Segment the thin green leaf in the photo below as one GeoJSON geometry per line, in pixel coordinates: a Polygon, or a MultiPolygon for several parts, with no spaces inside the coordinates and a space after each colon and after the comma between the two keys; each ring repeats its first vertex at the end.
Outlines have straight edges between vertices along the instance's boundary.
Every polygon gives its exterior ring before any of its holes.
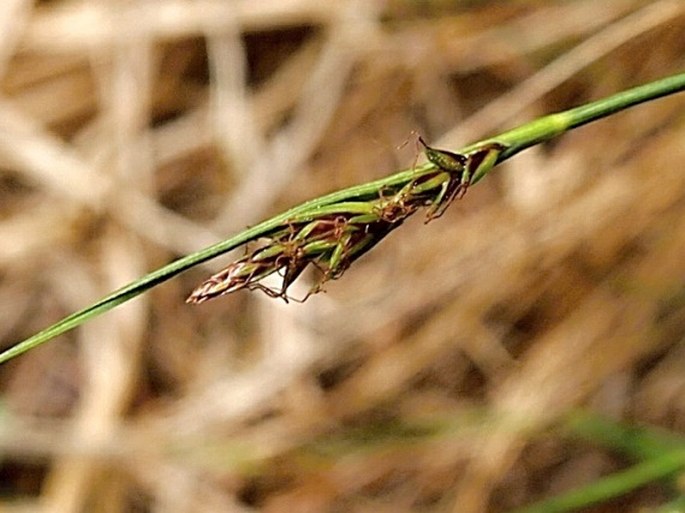
{"type": "Polygon", "coordinates": [[[559,513],[572,511],[614,498],[619,497],[635,489],[655,481],[672,475],[682,470],[685,466],[685,451],[681,450],[665,454],[635,465],[628,469],[596,480],[585,486],[534,504],[508,512],[512,513],[559,513]]]}
{"type": "MultiPolygon", "coordinates": [[[[241,245],[267,235],[285,223],[298,219],[303,220],[314,218],[318,210],[329,207],[335,209],[345,202],[361,202],[379,199],[382,191],[392,188],[400,188],[415,179],[438,168],[431,162],[417,168],[403,171],[385,178],[332,193],[306,202],[227,239],[195,253],[181,258],[115,291],[84,309],[72,314],[42,331],[0,353],[0,363],[5,362],[45,342],[82,324],[86,321],[119,305],[141,294],[151,288],[196,265],[223,254],[241,245]]],[[[685,90],[685,73],[659,80],[573,109],[543,117],[514,129],[464,148],[456,153],[467,154],[492,143],[500,144],[506,147],[493,164],[501,162],[527,148],[560,135],[568,130],[607,116],[637,104],[685,90]]],[[[476,183],[488,173],[492,166],[484,166],[475,172],[472,183],[476,183]]]]}

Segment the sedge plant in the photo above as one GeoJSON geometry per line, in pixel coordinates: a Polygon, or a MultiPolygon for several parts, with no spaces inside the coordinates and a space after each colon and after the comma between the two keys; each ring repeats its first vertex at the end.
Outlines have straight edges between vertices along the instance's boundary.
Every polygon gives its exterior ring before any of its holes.
{"type": "Polygon", "coordinates": [[[321,285],[328,280],[339,278],[353,263],[416,212],[425,208],[427,222],[439,217],[453,201],[464,196],[469,187],[479,182],[498,164],[528,148],[556,137],[570,130],[636,105],[685,90],[685,73],[664,78],[578,107],[545,116],[500,134],[475,143],[454,152],[432,148],[421,139],[428,162],[381,179],[334,192],[305,202],[211,246],[176,260],[132,282],[0,353],[1,364],[60,335],[121,304],[186,270],[246,244],[261,241],[257,247],[199,285],[189,296],[187,302],[198,303],[243,289],[262,291],[270,296],[289,300],[287,289],[307,267],[312,266],[320,270],[321,278],[304,299],[321,290],[321,285]],[[272,289],[260,283],[264,278],[278,272],[283,278],[281,289],[272,289]]]}

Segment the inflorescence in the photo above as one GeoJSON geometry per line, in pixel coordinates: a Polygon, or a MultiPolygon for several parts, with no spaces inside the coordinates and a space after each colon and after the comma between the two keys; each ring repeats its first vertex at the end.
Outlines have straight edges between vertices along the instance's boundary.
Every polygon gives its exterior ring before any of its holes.
{"type": "Polygon", "coordinates": [[[427,157],[433,166],[409,180],[406,184],[381,190],[377,197],[364,201],[351,201],[335,203],[322,207],[314,212],[285,222],[274,230],[259,246],[206,280],[195,289],[187,299],[188,303],[199,303],[243,289],[261,291],[271,297],[289,300],[288,289],[307,267],[312,266],[319,271],[320,278],[301,301],[320,291],[325,282],[339,278],[353,262],[367,252],[420,208],[427,208],[426,222],[440,217],[454,200],[464,197],[474,176],[492,167],[505,147],[498,143],[488,143],[467,154],[459,154],[430,147],[419,137],[427,157]],[[279,273],[283,281],[279,290],[268,287],[260,282],[274,273],[279,273]]]}

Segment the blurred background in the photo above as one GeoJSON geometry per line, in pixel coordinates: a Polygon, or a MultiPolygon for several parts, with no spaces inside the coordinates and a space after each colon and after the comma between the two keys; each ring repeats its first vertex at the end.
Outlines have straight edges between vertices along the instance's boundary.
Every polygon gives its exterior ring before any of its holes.
{"type": "MultiPolygon", "coordinates": [[[[625,426],[655,426],[674,436],[685,431],[685,99],[679,94],[631,109],[524,152],[498,168],[438,220],[425,226],[419,214],[305,304],[287,303],[244,291],[198,306],[183,303],[195,285],[230,261],[230,255],[191,270],[129,303],[0,367],[0,509],[4,512],[504,512],[597,480],[632,465],[634,457],[574,432],[568,414],[579,411],[625,426]]],[[[5,348],[138,277],[307,199],[411,167],[417,157],[412,130],[439,147],[454,149],[550,112],[563,110],[682,70],[685,63],[685,5],[678,0],[468,1],[426,0],[3,0],[0,4],[0,341],[5,348]]],[[[660,507],[677,495],[678,485],[653,483],[592,511],[644,511],[660,507]]],[[[316,280],[311,274],[290,291],[300,298],[316,280]]]]}

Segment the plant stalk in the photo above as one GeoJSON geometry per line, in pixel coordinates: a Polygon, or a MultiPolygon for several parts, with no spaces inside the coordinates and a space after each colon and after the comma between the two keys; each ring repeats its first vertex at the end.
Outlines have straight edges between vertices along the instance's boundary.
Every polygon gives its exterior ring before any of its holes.
{"type": "MultiPolygon", "coordinates": [[[[309,219],[322,209],[346,202],[356,202],[377,200],[384,190],[403,186],[429,171],[437,169],[435,165],[430,162],[413,169],[406,170],[384,178],[331,193],[308,201],[213,245],[172,262],[126,285],[87,307],[70,315],[27,339],[12,346],[0,354],[0,363],[5,362],[39,345],[80,325],[89,319],[108,311],[159,284],[196,265],[214,258],[246,243],[268,235],[285,223],[290,223],[309,219]]],[[[594,102],[565,111],[545,116],[498,135],[463,148],[456,153],[466,154],[492,143],[504,145],[506,149],[500,153],[496,163],[500,163],[525,149],[558,136],[569,130],[605,117],[638,104],[685,90],[685,72],[640,86],[594,102]]],[[[479,182],[491,168],[487,167],[473,177],[472,183],[479,182]]]]}

